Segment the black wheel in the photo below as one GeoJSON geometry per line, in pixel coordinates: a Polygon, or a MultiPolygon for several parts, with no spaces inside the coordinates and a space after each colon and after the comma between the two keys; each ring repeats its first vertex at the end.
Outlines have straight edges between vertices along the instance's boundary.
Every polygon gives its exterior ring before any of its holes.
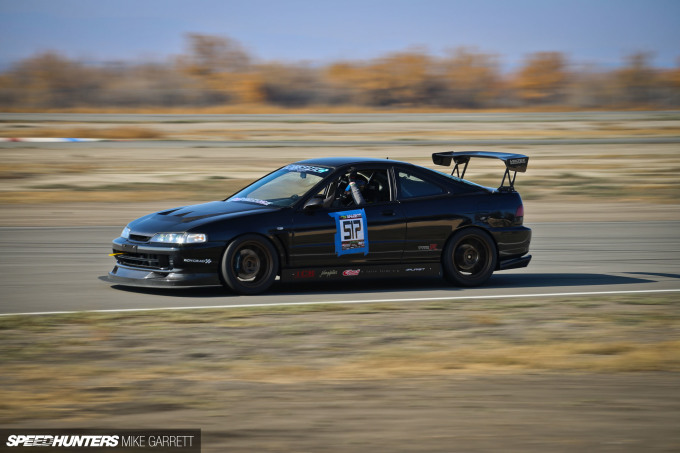
{"type": "Polygon", "coordinates": [[[274,282],[278,271],[278,255],[273,245],[265,238],[255,235],[246,235],[238,238],[228,245],[222,258],[221,273],[225,284],[235,292],[248,295],[261,293],[267,290],[274,282]]]}
{"type": "Polygon", "coordinates": [[[455,233],[447,243],[443,253],[442,263],[445,277],[454,284],[462,286],[476,286],[482,284],[492,275],[497,263],[497,255],[495,243],[489,235],[481,229],[469,228],[455,233]]]}

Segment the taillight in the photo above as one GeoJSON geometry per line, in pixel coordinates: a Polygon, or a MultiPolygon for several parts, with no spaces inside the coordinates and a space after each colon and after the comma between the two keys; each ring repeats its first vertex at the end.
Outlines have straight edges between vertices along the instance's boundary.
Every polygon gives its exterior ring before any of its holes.
{"type": "Polygon", "coordinates": [[[515,225],[521,225],[523,224],[524,210],[523,204],[520,204],[516,211],[515,216],[515,225]]]}

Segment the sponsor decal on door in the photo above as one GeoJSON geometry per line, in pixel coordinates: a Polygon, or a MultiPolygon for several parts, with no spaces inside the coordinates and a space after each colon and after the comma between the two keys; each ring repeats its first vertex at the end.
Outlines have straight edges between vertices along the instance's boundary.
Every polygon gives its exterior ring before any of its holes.
{"type": "Polygon", "coordinates": [[[369,248],[367,229],[366,215],[364,209],[357,210],[329,213],[331,217],[335,218],[336,223],[335,246],[336,255],[363,253],[364,255],[368,254],[369,248]]]}

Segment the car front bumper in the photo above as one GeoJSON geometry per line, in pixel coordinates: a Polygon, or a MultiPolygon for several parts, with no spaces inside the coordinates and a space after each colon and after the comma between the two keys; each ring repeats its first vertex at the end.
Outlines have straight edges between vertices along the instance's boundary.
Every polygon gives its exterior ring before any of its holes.
{"type": "Polygon", "coordinates": [[[148,287],[185,287],[208,286],[221,286],[220,278],[214,273],[201,273],[163,272],[129,268],[118,265],[116,265],[106,278],[108,282],[127,286],[148,287]]]}
{"type": "Polygon", "coordinates": [[[112,247],[116,262],[115,266],[105,279],[111,283],[129,286],[150,287],[182,287],[205,286],[218,286],[222,285],[219,275],[219,265],[223,248],[223,244],[208,243],[179,246],[175,245],[171,246],[139,243],[122,238],[118,238],[113,241],[112,247]]]}

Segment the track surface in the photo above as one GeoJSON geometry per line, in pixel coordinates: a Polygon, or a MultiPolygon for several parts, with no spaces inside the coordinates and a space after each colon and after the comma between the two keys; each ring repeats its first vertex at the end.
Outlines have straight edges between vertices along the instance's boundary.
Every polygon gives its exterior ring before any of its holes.
{"type": "Polygon", "coordinates": [[[386,280],[358,283],[348,290],[346,282],[333,283],[277,284],[266,294],[258,296],[237,296],[218,288],[170,290],[136,289],[110,285],[98,279],[113,267],[113,259],[109,257],[111,240],[119,234],[120,227],[26,228],[0,228],[0,281],[3,291],[0,314],[41,312],[207,306],[314,302],[417,299],[449,297],[453,298],[508,295],[620,291],[680,290],[680,262],[677,258],[680,250],[680,222],[594,222],[589,223],[547,223],[530,225],[534,232],[532,247],[533,260],[528,268],[496,273],[484,287],[470,289],[450,287],[441,279],[386,280]]]}

